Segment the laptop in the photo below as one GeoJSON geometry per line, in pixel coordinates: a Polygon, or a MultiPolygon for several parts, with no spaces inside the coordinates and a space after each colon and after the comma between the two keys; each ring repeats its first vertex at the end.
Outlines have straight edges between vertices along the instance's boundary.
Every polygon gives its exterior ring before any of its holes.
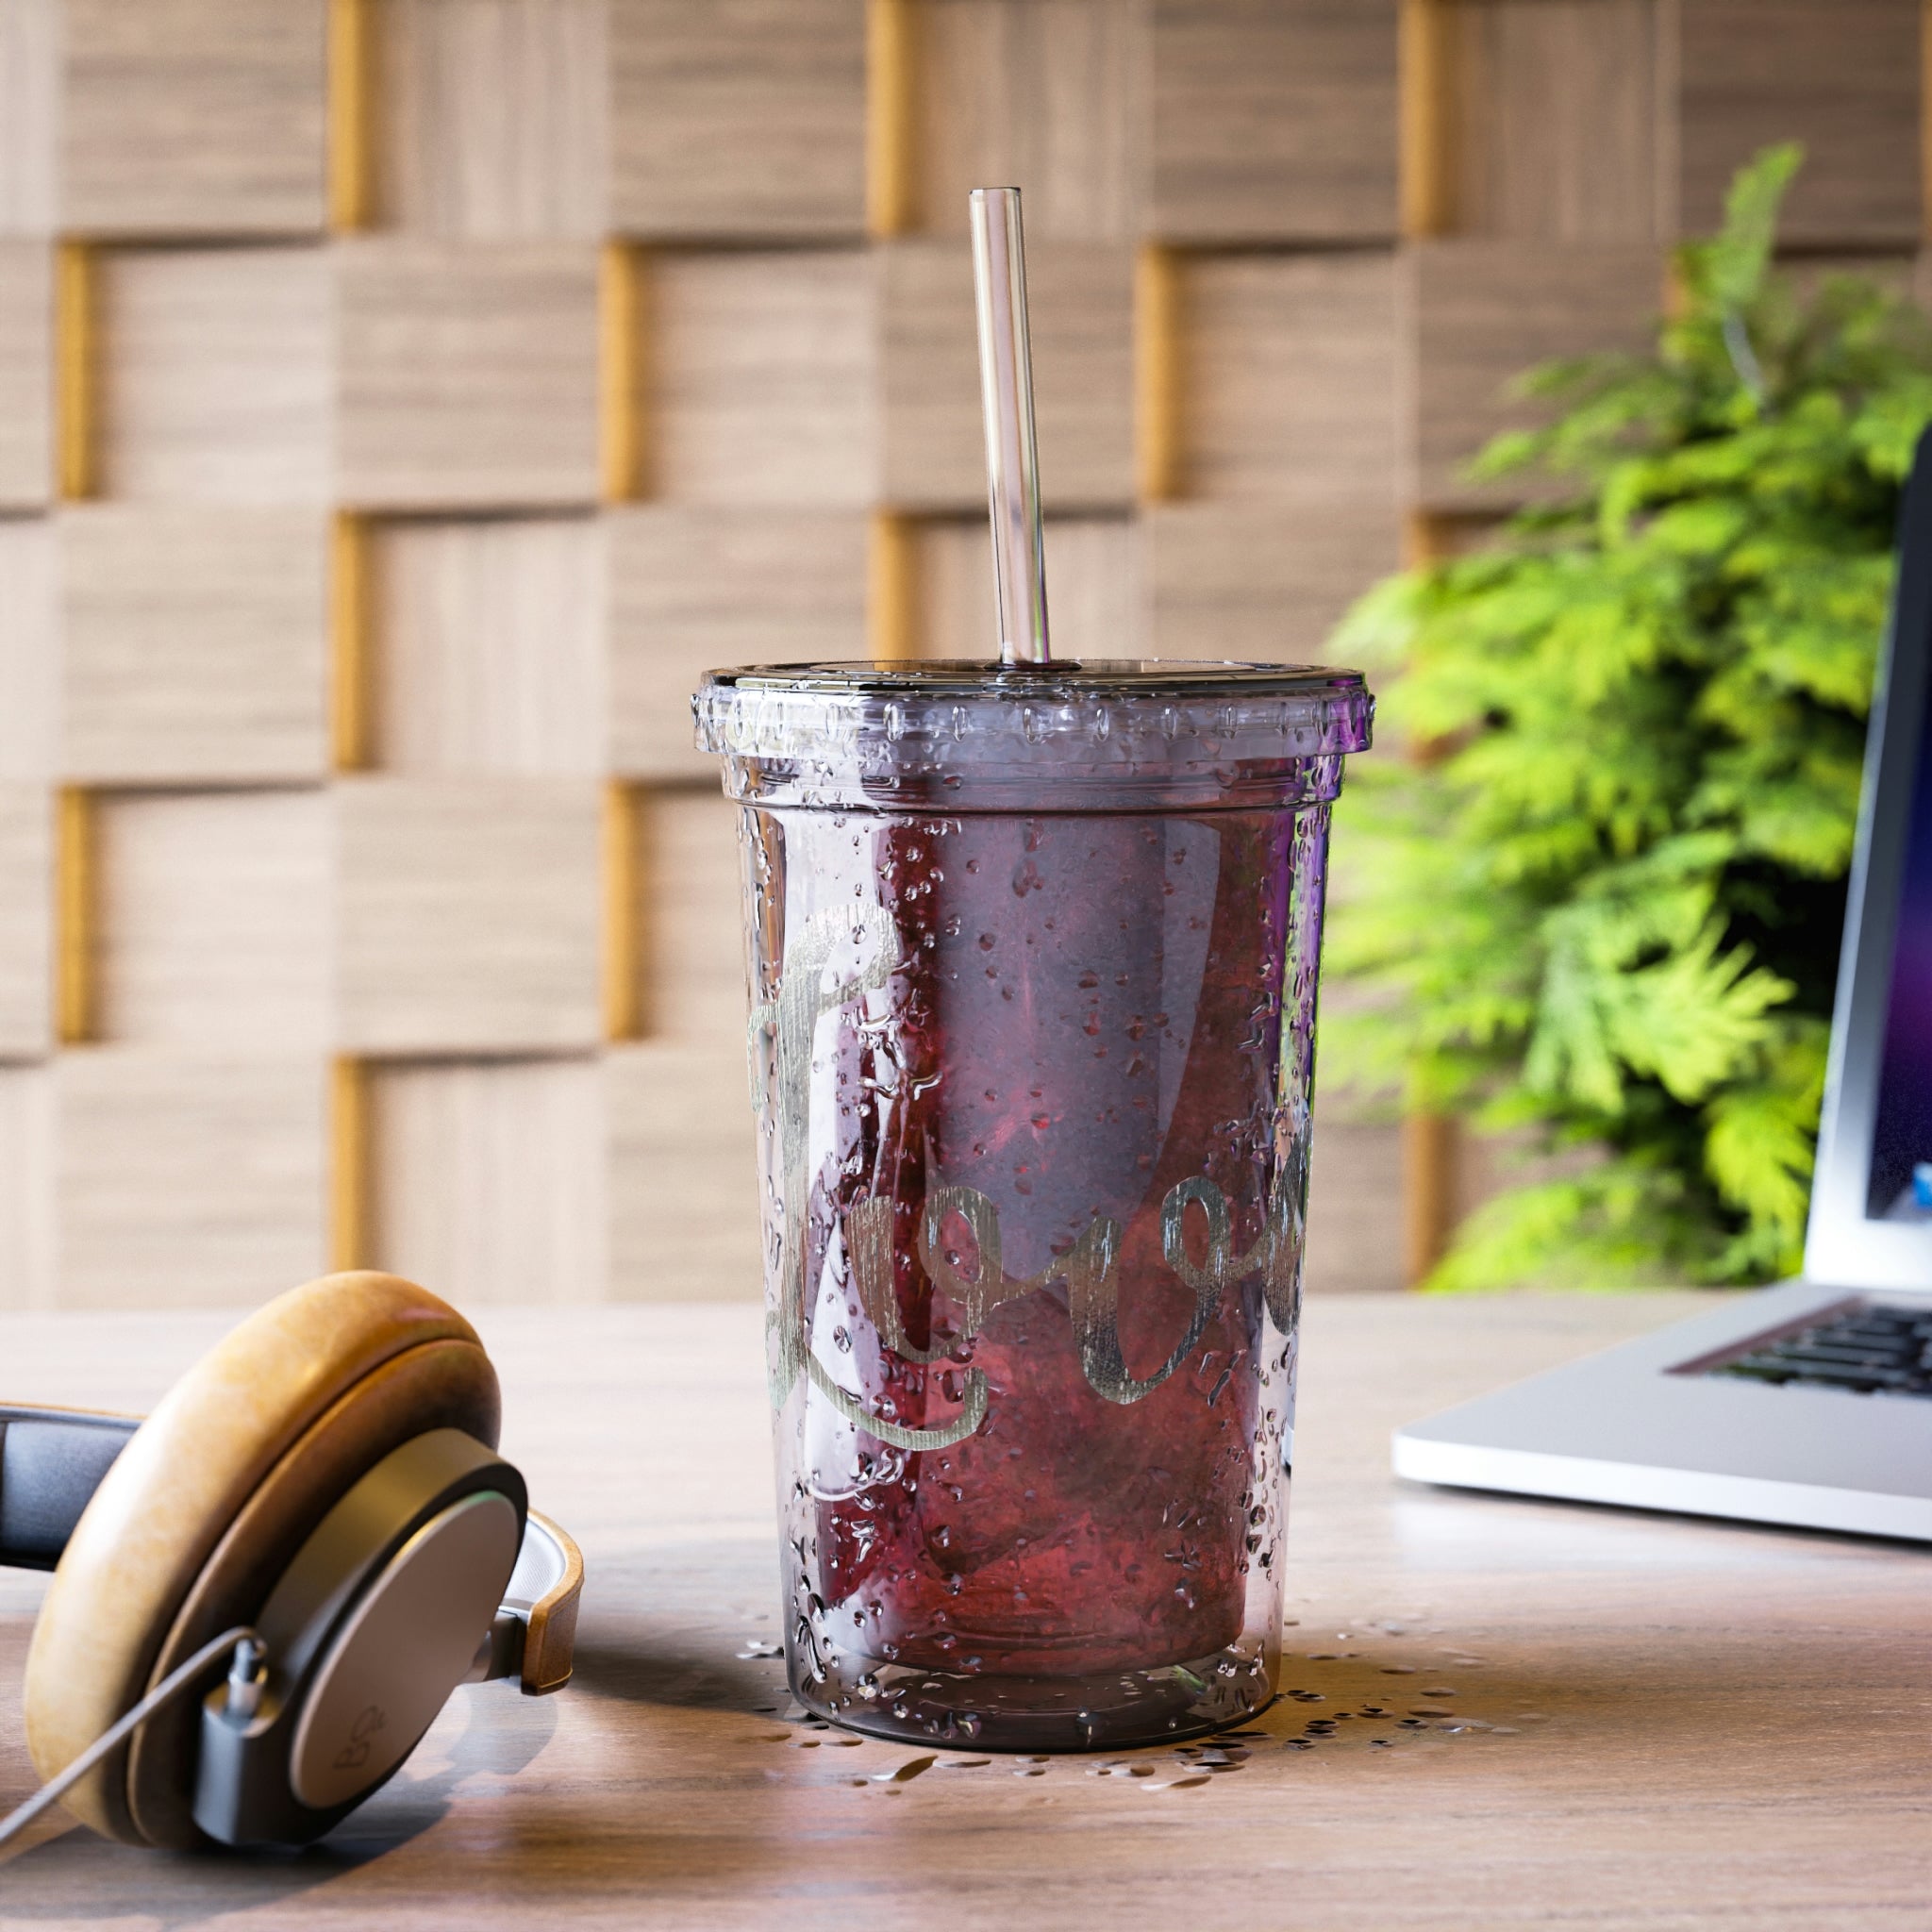
{"type": "Polygon", "coordinates": [[[1901,511],[1898,573],[1871,721],[1802,1277],[1762,1291],[1725,1296],[1709,1312],[1397,1430],[1392,1457],[1396,1475],[1421,1482],[1932,1541],[1932,430],[1920,441],[1901,511]]]}

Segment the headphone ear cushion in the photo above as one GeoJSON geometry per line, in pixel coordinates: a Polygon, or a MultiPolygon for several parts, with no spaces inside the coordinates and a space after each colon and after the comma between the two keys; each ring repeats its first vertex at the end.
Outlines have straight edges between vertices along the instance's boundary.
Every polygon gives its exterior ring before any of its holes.
{"type": "MultiPolygon", "coordinates": [[[[358,1475],[401,1443],[432,1428],[458,1427],[493,1448],[501,1421],[497,1378],[470,1324],[437,1297],[396,1276],[362,1272],[328,1276],[285,1294],[250,1316],[174,1387],[110,1469],[70,1538],[38,1620],[27,1661],[25,1696],[28,1749],[41,1777],[54,1775],[199,1645],[251,1615],[322,1515],[358,1475]]],[[[66,1797],[66,1806],[98,1832],[129,1842],[188,1847],[202,1841],[192,1819],[193,1754],[200,1716],[192,1697],[160,1713],[66,1797]]]]}

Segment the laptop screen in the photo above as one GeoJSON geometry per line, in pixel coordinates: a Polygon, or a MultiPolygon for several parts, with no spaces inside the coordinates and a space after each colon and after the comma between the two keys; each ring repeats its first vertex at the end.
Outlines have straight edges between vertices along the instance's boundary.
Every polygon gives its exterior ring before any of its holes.
{"type": "Polygon", "coordinates": [[[1932,707],[1921,721],[1900,886],[1898,919],[1878,1066],[1877,1093],[1866,1215],[1880,1220],[1932,1223],[1932,707]]]}

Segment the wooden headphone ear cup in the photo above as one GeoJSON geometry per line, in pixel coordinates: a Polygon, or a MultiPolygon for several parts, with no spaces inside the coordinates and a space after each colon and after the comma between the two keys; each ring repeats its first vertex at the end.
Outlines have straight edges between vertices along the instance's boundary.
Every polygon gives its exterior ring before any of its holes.
{"type": "MultiPolygon", "coordinates": [[[[481,1345],[450,1339],[424,1344],[384,1364],[350,1390],[295,1442],[251,1495],[192,1584],[150,1669],[150,1680],[158,1681],[222,1631],[252,1618],[321,1518],[360,1475],[393,1450],[430,1430],[452,1427],[493,1446],[497,1421],[497,1384],[481,1345]]],[[[142,1726],[129,1752],[125,1786],[127,1807],[136,1828],[148,1843],[183,1850],[206,1841],[192,1820],[193,1777],[200,1717],[196,1700],[185,1699],[142,1726]]]]}
{"type": "MultiPolygon", "coordinates": [[[[249,1317],[175,1386],[111,1468],[69,1541],[37,1624],[27,1660],[25,1699],[29,1753],[42,1779],[56,1774],[196,1646],[256,1610],[267,1587],[347,1484],[400,1442],[434,1427],[456,1426],[493,1447],[501,1417],[496,1377],[473,1329],[453,1308],[397,1276],[361,1273],[325,1277],[284,1295],[249,1317]]],[[[192,1744],[198,1720],[191,1700],[147,1725],[64,1800],[71,1810],[102,1834],[134,1843],[192,1844],[192,1744]]]]}

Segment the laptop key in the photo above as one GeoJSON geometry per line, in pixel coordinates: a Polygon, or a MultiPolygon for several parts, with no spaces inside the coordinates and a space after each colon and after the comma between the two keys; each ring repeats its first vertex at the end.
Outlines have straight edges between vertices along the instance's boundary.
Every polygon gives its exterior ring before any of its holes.
{"type": "Polygon", "coordinates": [[[1757,1342],[1728,1362],[1716,1364],[1709,1373],[1754,1380],[1772,1386],[1805,1386],[1851,1393],[1932,1397],[1932,1319],[1919,1310],[1869,1304],[1796,1332],[1757,1342]]]}

